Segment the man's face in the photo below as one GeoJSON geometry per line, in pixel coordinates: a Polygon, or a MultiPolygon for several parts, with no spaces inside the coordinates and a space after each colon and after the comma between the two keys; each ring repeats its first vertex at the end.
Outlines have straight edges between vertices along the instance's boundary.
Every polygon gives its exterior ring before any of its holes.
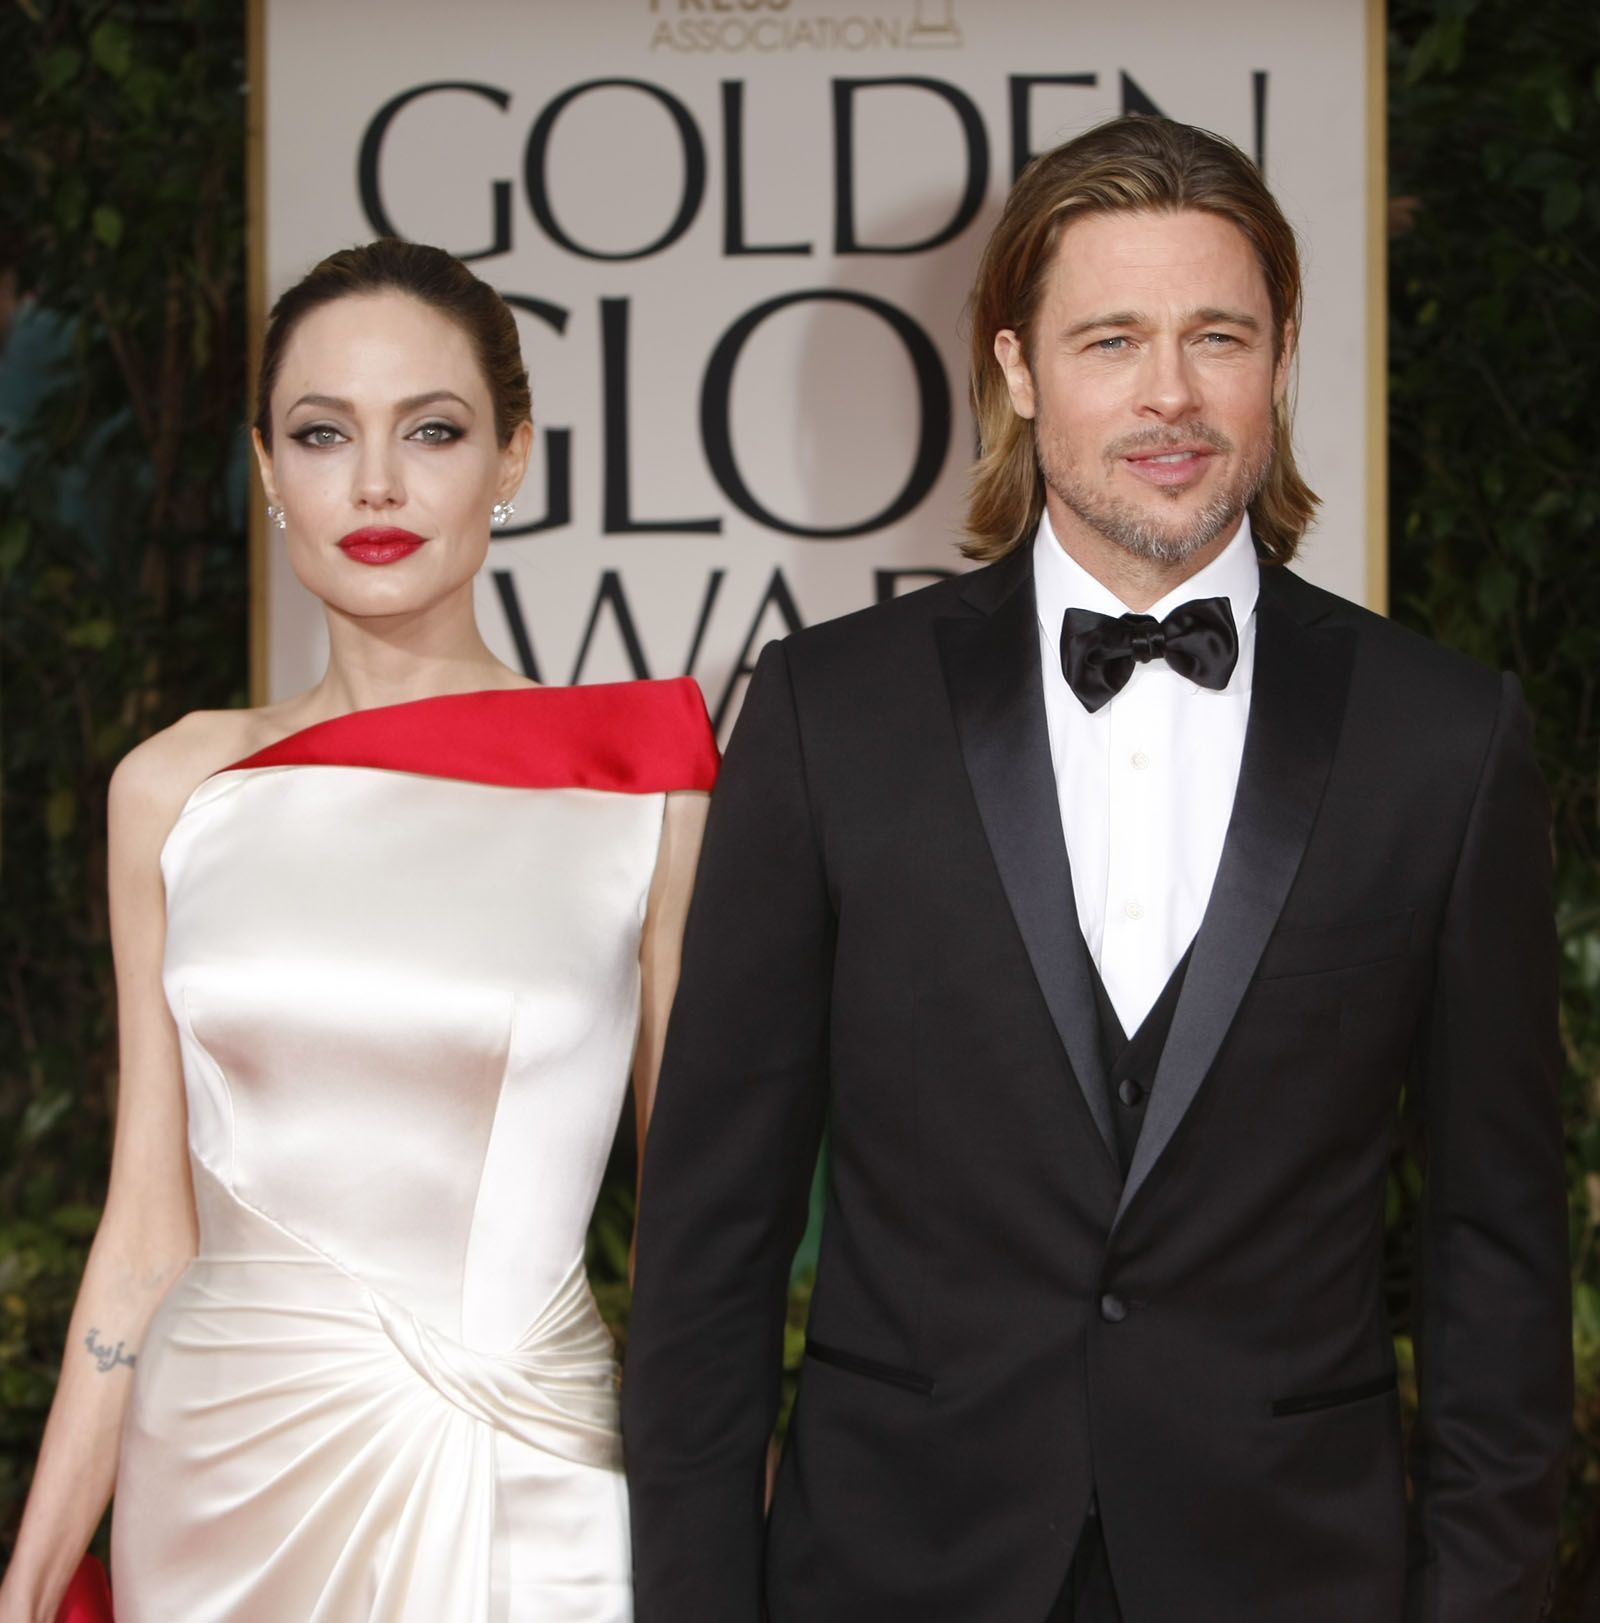
{"type": "Polygon", "coordinates": [[[1033,420],[1052,524],[1069,551],[1074,537],[1095,546],[1104,539],[1141,558],[1177,564],[1230,537],[1271,465],[1274,406],[1286,388],[1294,334],[1288,331],[1276,357],[1270,298],[1256,255],[1239,228],[1212,213],[1186,212],[1092,214],[1073,223],[1062,233],[1039,303],[1029,355],[1010,330],[998,334],[995,345],[1017,413],[1033,420]]]}

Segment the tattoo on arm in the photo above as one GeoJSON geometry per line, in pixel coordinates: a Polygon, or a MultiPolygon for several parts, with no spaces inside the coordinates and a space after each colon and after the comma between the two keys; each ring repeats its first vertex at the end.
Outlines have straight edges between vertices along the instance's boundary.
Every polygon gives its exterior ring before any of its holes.
{"type": "Polygon", "coordinates": [[[100,1341],[98,1327],[91,1327],[85,1339],[85,1345],[93,1358],[100,1373],[108,1373],[121,1364],[133,1369],[136,1364],[136,1355],[132,1352],[125,1351],[125,1342],[119,1341],[114,1346],[107,1341],[100,1341]]]}

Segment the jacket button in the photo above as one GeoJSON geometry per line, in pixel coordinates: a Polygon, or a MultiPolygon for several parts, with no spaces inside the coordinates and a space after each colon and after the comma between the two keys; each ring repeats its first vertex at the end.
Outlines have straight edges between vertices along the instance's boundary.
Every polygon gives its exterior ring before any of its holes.
{"type": "Polygon", "coordinates": [[[1132,1108],[1142,1104],[1146,1092],[1140,1083],[1130,1078],[1124,1078],[1118,1085],[1118,1097],[1125,1106],[1132,1108]]]}
{"type": "Polygon", "coordinates": [[[1105,1322],[1114,1324],[1123,1322],[1127,1316],[1128,1306],[1121,1297],[1113,1293],[1104,1293],[1100,1299],[1099,1307],[1100,1315],[1105,1322]]]}

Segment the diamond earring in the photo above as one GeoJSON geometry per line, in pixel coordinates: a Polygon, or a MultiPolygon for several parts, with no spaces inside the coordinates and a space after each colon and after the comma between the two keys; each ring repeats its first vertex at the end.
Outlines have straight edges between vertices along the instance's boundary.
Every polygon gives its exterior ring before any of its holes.
{"type": "Polygon", "coordinates": [[[286,526],[286,517],[284,509],[281,505],[269,504],[266,510],[267,519],[272,526],[279,530],[284,530],[286,526]]]}
{"type": "Polygon", "coordinates": [[[491,519],[493,524],[497,526],[503,526],[508,523],[515,512],[515,507],[512,502],[503,500],[495,503],[491,511],[491,519]]]}

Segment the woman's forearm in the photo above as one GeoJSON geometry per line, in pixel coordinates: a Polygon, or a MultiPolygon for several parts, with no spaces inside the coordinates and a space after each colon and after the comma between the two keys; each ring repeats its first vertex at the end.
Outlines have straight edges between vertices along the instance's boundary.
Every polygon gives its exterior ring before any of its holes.
{"type": "Polygon", "coordinates": [[[103,1226],[92,1247],[71,1320],[58,1383],[12,1560],[0,1590],[0,1623],[52,1623],[66,1587],[101,1518],[115,1482],[122,1423],[146,1329],[155,1310],[189,1257],[169,1244],[158,1248],[127,1244],[103,1226]]]}

